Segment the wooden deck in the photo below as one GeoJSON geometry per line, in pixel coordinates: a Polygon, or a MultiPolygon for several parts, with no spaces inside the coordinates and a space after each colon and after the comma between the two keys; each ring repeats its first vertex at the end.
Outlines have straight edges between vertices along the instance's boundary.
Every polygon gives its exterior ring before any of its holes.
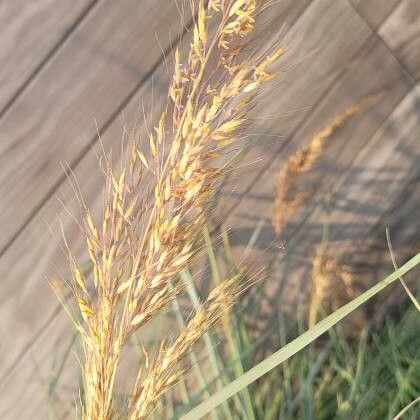
{"type": "MultiPolygon", "coordinates": [[[[168,76],[162,51],[168,54],[177,42],[184,50],[189,45],[179,21],[179,8],[174,0],[38,0],[34,2],[15,0],[0,3],[0,286],[0,418],[10,420],[47,419],[48,384],[59,363],[53,365],[52,354],[59,360],[71,340],[71,328],[45,279],[66,273],[66,262],[54,236],[60,238],[57,215],[62,217],[75,250],[81,252],[83,245],[56,196],[77,212],[77,205],[60,162],[67,162],[82,182],[84,196],[93,209],[100,206],[102,181],[92,147],[97,147],[98,130],[106,147],[118,152],[123,122],[137,123],[139,133],[145,132],[145,124],[137,118],[140,104],[152,114],[161,111],[165,98],[168,76]]],[[[217,216],[235,229],[234,244],[240,247],[260,218],[265,221],[260,247],[264,248],[275,239],[269,222],[277,171],[292,153],[342,110],[371,93],[384,92],[380,102],[342,128],[329,143],[321,164],[309,181],[318,198],[311,201],[286,228],[284,239],[293,256],[285,262],[280,274],[290,280],[303,278],[308,273],[310,257],[320,240],[325,213],[320,197],[330,197],[330,238],[342,249],[353,252],[355,247],[367,254],[384,244],[384,225],[390,226],[395,245],[402,250],[419,244],[420,232],[420,2],[416,0],[282,0],[272,7],[269,24],[274,36],[284,23],[287,27],[282,36],[290,52],[287,58],[288,71],[284,73],[277,89],[269,94],[264,114],[277,115],[255,128],[262,138],[246,159],[262,158],[261,162],[246,170],[225,188],[217,216]]],[[[390,271],[392,265],[386,260],[380,267],[390,271]]],[[[186,11],[184,27],[192,19],[186,11]]]]}

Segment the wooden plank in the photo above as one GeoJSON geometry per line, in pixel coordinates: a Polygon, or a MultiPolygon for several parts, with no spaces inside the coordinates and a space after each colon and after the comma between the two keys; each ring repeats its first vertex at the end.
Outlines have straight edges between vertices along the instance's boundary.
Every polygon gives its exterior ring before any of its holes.
{"type": "MultiPolygon", "coordinates": [[[[415,86],[406,96],[380,129],[375,134],[355,158],[350,169],[342,175],[333,189],[338,192],[337,198],[343,197],[342,202],[338,201],[331,216],[332,223],[337,223],[340,227],[331,232],[331,240],[338,238],[353,241],[360,235],[361,239],[368,238],[379,222],[383,224],[384,231],[383,217],[386,215],[387,224],[392,221],[392,215],[388,210],[396,205],[395,201],[400,198],[400,194],[419,174],[418,160],[420,152],[420,143],[418,139],[418,130],[420,119],[418,112],[420,101],[420,86],[415,86]],[[362,231],[355,232],[354,236],[345,233],[345,225],[352,226],[356,221],[362,231]]],[[[416,231],[419,226],[419,219],[413,219],[413,227],[416,231]]]]}
{"type": "Polygon", "coordinates": [[[154,0],[148,0],[140,3],[136,0],[126,0],[118,2],[108,0],[100,3],[95,10],[69,38],[65,48],[61,49],[47,67],[0,121],[0,192],[1,198],[0,211],[3,216],[0,225],[2,236],[0,240],[0,252],[6,247],[63,179],[63,172],[58,162],[65,160],[73,165],[82,157],[96,137],[95,119],[100,130],[106,127],[121,111],[131,97],[146,80],[162,60],[162,54],[156,36],[160,36],[160,43],[167,48],[171,39],[176,39],[181,27],[178,19],[174,19],[179,13],[175,2],[171,2],[164,8],[154,0]],[[152,44],[157,48],[144,48],[152,44]]]}
{"type": "Polygon", "coordinates": [[[60,377],[53,397],[49,399],[49,387],[59,368],[60,364],[64,359],[67,350],[73,340],[71,327],[66,316],[61,312],[58,318],[54,320],[39,338],[39,345],[23,357],[17,374],[11,376],[7,383],[0,388],[3,397],[0,406],[0,415],[2,419],[37,420],[42,420],[50,418],[71,419],[75,417],[74,403],[77,396],[76,389],[78,368],[75,356],[71,353],[65,362],[64,369],[60,377]],[[59,338],[56,334],[57,330],[65,332],[59,338]],[[53,409],[55,409],[57,416],[53,416],[53,409]]]}
{"type": "MultiPolygon", "coordinates": [[[[252,163],[249,170],[241,172],[240,182],[232,181],[227,185],[223,206],[217,216],[221,220],[225,220],[227,215],[237,206],[244,194],[255,193],[254,201],[257,208],[259,199],[269,191],[265,200],[271,197],[274,190],[273,174],[264,177],[257,187],[252,187],[263,175],[275,159],[281,159],[279,153],[292,139],[295,146],[300,144],[294,133],[318,106],[324,97],[350,66],[353,70],[355,57],[360,54],[366,43],[373,35],[371,30],[367,25],[347,2],[337,1],[312,2],[293,30],[293,42],[286,37],[285,42],[290,45],[288,61],[296,64],[288,71],[280,74],[278,88],[267,94],[261,107],[257,112],[258,118],[255,122],[255,132],[259,134],[259,141],[246,158],[246,162],[254,162],[259,158],[259,163],[252,163]],[[264,116],[275,116],[270,118],[264,116]]],[[[253,204],[241,204],[244,209],[252,211],[253,204]]],[[[364,83],[353,80],[354,89],[359,85],[363,87],[364,83]]],[[[377,72],[371,68],[366,71],[377,72]]],[[[349,87],[350,93],[353,87],[349,87]]]]}
{"type": "Polygon", "coordinates": [[[355,7],[360,14],[368,23],[373,29],[377,29],[392,12],[401,0],[389,0],[385,1],[381,0],[349,0],[351,4],[355,7]]]}
{"type": "Polygon", "coordinates": [[[393,52],[401,61],[415,80],[420,80],[420,56],[419,52],[420,46],[420,3],[416,0],[403,0],[383,25],[378,33],[393,52]]]}
{"type": "Polygon", "coordinates": [[[0,8],[0,60],[2,64],[0,68],[0,116],[21,91],[36,75],[65,41],[69,34],[85,16],[96,2],[91,0],[68,0],[57,2],[53,0],[42,0],[35,2],[29,2],[25,0],[2,2],[0,8]]]}
{"type": "MultiPolygon", "coordinates": [[[[338,255],[348,255],[349,251],[356,260],[362,261],[366,264],[373,259],[380,264],[372,267],[366,278],[371,282],[379,279],[373,274],[393,270],[387,254],[378,255],[378,241],[382,242],[382,251],[386,250],[385,222],[393,228],[394,232],[399,229],[399,224],[405,231],[404,236],[395,236],[394,244],[400,248],[414,245],[414,237],[418,241],[419,223],[415,216],[418,212],[416,198],[409,196],[401,197],[401,193],[418,189],[419,172],[418,159],[420,152],[420,145],[418,141],[418,128],[420,120],[417,112],[420,101],[420,87],[416,86],[408,93],[377,132],[367,142],[353,160],[352,164],[338,176],[330,189],[331,195],[331,210],[328,216],[329,230],[329,240],[338,255]],[[407,207],[401,202],[402,198],[407,201],[407,207]],[[402,211],[397,211],[400,204],[402,211]],[[385,261],[389,262],[382,266],[385,261]]],[[[312,258],[321,240],[323,222],[325,222],[324,211],[319,205],[306,221],[295,229],[290,240],[291,246],[287,254],[287,272],[280,271],[290,282],[307,281],[312,258]]]]}
{"type": "MultiPolygon", "coordinates": [[[[352,170],[354,158],[388,117],[412,86],[411,80],[395,58],[373,33],[365,42],[357,59],[352,61],[348,69],[327,94],[318,103],[312,114],[293,135],[279,141],[284,143],[276,149],[268,138],[265,146],[265,150],[272,150],[273,155],[263,154],[263,146],[259,154],[263,156],[264,175],[260,178],[252,173],[242,174],[241,184],[253,178],[257,180],[243,197],[233,191],[226,190],[227,196],[220,198],[226,208],[228,201],[238,201],[243,198],[234,212],[227,219],[222,212],[220,218],[233,230],[232,243],[236,248],[236,254],[241,253],[258,221],[263,218],[264,223],[259,242],[251,260],[263,265],[271,255],[269,250],[277,254],[283,254],[273,244],[285,244],[290,253],[281,266],[275,269],[280,273],[278,285],[290,278],[291,283],[307,277],[314,251],[314,244],[319,244],[321,238],[323,218],[319,219],[319,212],[317,223],[306,222],[316,206],[320,206],[320,200],[330,193],[337,179],[344,170],[352,170]],[[357,116],[331,138],[327,146],[322,163],[305,181],[305,186],[316,193],[313,201],[297,212],[296,216],[285,229],[280,239],[276,240],[271,223],[271,218],[274,200],[276,176],[282,165],[295,150],[302,146],[340,112],[367,95],[379,91],[383,91],[383,97],[377,105],[357,116]],[[295,238],[299,229],[305,232],[295,238]],[[273,162],[270,167],[266,162],[273,162]],[[381,72],[376,71],[381,67],[381,72]]],[[[341,63],[347,59],[339,57],[341,63]]]]}
{"type": "MultiPolygon", "coordinates": [[[[17,378],[19,370],[24,369],[32,374],[34,367],[27,353],[23,358],[22,366],[16,362],[16,356],[29,347],[33,334],[47,321],[57,304],[56,298],[43,280],[45,276],[49,277],[59,272],[66,276],[66,262],[48,230],[45,226],[45,220],[52,226],[52,231],[56,232],[60,229],[54,215],[59,214],[64,220],[65,227],[76,254],[84,254],[84,244],[73,223],[63,210],[54,197],[50,197],[46,204],[11,246],[7,250],[0,261],[0,273],[4,274],[5,281],[1,284],[3,300],[0,310],[4,319],[0,323],[0,328],[7,325],[6,334],[10,334],[12,343],[8,349],[4,351],[0,360],[0,372],[1,391],[8,396],[17,395],[22,384],[17,378]],[[16,288],[16,282],[23,282],[20,290],[16,288]],[[21,332],[18,337],[13,336],[16,329],[21,332]],[[31,302],[41,303],[34,307],[31,302]],[[33,243],[38,244],[34,250],[33,243]],[[25,259],[20,258],[25,253],[25,259]]],[[[144,84],[124,110],[124,119],[131,122],[136,121],[139,135],[144,135],[146,130],[143,120],[138,121],[139,96],[149,116],[161,112],[166,98],[165,92],[169,78],[163,62],[154,73],[154,91],[154,101],[152,101],[152,83],[144,84]]],[[[102,199],[101,191],[102,179],[99,173],[96,158],[92,152],[82,158],[75,171],[78,179],[83,180],[82,187],[85,199],[92,208],[98,210],[102,199]]],[[[274,7],[270,17],[279,28],[285,20],[290,27],[308,2],[291,0],[282,2],[274,7]]],[[[119,142],[121,135],[121,121],[118,117],[103,133],[102,138],[106,150],[114,146],[114,158],[118,160],[119,142]]],[[[56,337],[69,335],[70,328],[65,324],[58,324],[62,326],[53,329],[30,349],[30,353],[37,353],[38,347],[42,346],[44,352],[48,349],[53,352],[56,337]]],[[[60,189],[58,194],[72,211],[77,212],[78,205],[69,186],[66,181],[60,189]]],[[[39,393],[35,386],[25,397],[25,404],[32,406],[32,399],[41,406],[39,393]]],[[[185,40],[184,48],[189,45],[189,40],[185,40]]]]}
{"type": "MultiPolygon", "coordinates": [[[[338,138],[345,140],[354,133],[353,140],[362,137],[363,145],[351,159],[351,164],[333,175],[333,182],[328,182],[331,177],[326,170],[322,170],[322,183],[327,180],[329,197],[329,211],[327,217],[325,210],[326,197],[319,191],[316,208],[309,204],[309,210],[299,214],[288,226],[283,235],[284,251],[273,246],[273,229],[267,224],[258,245],[261,250],[252,259],[257,262],[267,258],[267,251],[278,257],[272,280],[268,285],[269,295],[267,302],[267,314],[275,314],[279,304],[294,317],[297,305],[296,298],[310,291],[312,262],[321,243],[324,225],[328,223],[330,249],[333,255],[356,270],[357,280],[362,282],[360,292],[393,270],[386,248],[385,222],[392,227],[393,232],[401,230],[401,235],[394,234],[394,243],[400,263],[406,260],[419,243],[418,200],[413,196],[401,196],[402,191],[418,191],[420,174],[417,161],[420,151],[418,140],[419,119],[417,110],[420,98],[420,87],[415,87],[403,98],[391,114],[370,139],[363,136],[363,132],[356,128],[366,123],[365,116],[359,117],[350,127],[342,129],[338,138]],[[405,202],[399,212],[397,205],[403,198],[405,202]]],[[[275,321],[275,316],[268,315],[265,320],[267,327],[275,321]]],[[[233,236],[233,243],[240,249],[244,243],[233,236]]],[[[326,159],[337,160],[335,155],[327,151],[326,159]]],[[[381,293],[382,300],[388,293],[381,293]]]]}
{"type": "MultiPolygon", "coordinates": [[[[267,204],[274,203],[275,186],[277,173],[288,159],[299,147],[303,147],[311,137],[326,125],[341,111],[372,93],[383,92],[382,97],[376,105],[357,116],[329,140],[325,152],[325,159],[316,172],[311,173],[307,187],[312,190],[316,189],[321,196],[329,192],[331,184],[342,170],[350,165],[354,156],[386,119],[389,114],[411,87],[411,82],[399,64],[377,38],[373,36],[366,44],[361,55],[352,64],[348,71],[334,86],[317,107],[313,114],[291,137],[284,140],[282,147],[275,156],[275,160],[263,177],[259,179],[252,188],[251,193],[244,196],[236,211],[232,214],[228,220],[231,225],[236,227],[247,219],[252,224],[260,214],[272,215],[267,214],[267,204]],[[374,71],[381,66],[382,72],[374,71]]],[[[285,237],[291,236],[286,232],[285,237]]]]}

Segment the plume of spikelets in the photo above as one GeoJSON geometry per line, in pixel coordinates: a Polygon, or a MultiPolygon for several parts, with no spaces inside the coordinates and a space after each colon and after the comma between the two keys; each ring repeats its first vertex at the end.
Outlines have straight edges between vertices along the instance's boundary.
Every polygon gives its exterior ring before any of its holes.
{"type": "Polygon", "coordinates": [[[351,106],[332,120],[329,124],[315,135],[306,146],[296,152],[290,157],[285,165],[279,172],[277,178],[273,220],[273,224],[276,234],[280,235],[284,227],[299,207],[303,205],[313,194],[309,191],[296,191],[296,185],[301,175],[311,170],[321,157],[329,138],[350,119],[364,110],[378,99],[379,95],[372,95],[351,106]]]}
{"type": "MultiPolygon", "coordinates": [[[[247,39],[254,28],[255,19],[262,6],[257,0],[211,0],[206,4],[200,0],[190,50],[184,65],[179,50],[175,51],[174,75],[169,89],[168,104],[153,132],[148,135],[149,151],[143,151],[137,143],[132,144],[129,158],[117,174],[106,157],[103,166],[106,182],[102,219],[95,223],[87,207],[82,203],[84,214],[83,227],[92,269],[92,274],[85,274],[69,251],[69,259],[73,277],[72,287],[81,315],[74,315],[73,320],[82,337],[85,358],[83,363],[84,397],[82,413],[84,419],[110,419],[118,414],[113,395],[117,370],[123,348],[130,336],[166,307],[183,289],[177,275],[188,266],[197,252],[196,242],[211,209],[211,201],[222,175],[231,170],[226,154],[229,148],[240,140],[248,120],[247,113],[261,87],[276,76],[268,70],[283,54],[283,49],[276,49],[269,55],[242,58],[247,39]],[[210,37],[210,23],[215,30],[210,37]]],[[[179,373],[174,366],[209,327],[217,321],[239,291],[235,289],[240,279],[233,277],[215,289],[187,327],[173,345],[164,344],[150,371],[140,368],[136,386],[127,417],[140,418],[150,411],[157,398],[176,381],[179,373]]]]}
{"type": "Polygon", "coordinates": [[[309,311],[309,326],[312,327],[317,322],[319,314],[325,315],[336,310],[356,297],[359,293],[361,289],[358,283],[351,267],[348,265],[340,263],[338,259],[331,256],[326,245],[321,245],[313,261],[313,266],[311,279],[312,285],[311,297],[309,311]]]}
{"type": "Polygon", "coordinates": [[[191,348],[220,318],[234,303],[238,295],[244,290],[244,286],[239,282],[243,274],[243,271],[223,282],[211,291],[205,303],[199,308],[175,341],[167,347],[165,342],[162,342],[160,350],[147,375],[142,382],[138,375],[135,389],[133,393],[130,405],[130,420],[146,418],[155,403],[162,394],[177,382],[185,372],[184,366],[180,366],[180,362],[188,353],[191,348]]]}

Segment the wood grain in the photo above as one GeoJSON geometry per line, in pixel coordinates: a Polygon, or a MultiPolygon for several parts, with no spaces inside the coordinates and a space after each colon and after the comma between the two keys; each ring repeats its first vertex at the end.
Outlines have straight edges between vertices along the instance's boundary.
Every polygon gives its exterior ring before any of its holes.
{"type": "Polygon", "coordinates": [[[175,2],[170,1],[165,9],[154,1],[125,0],[121,2],[107,1],[101,2],[95,10],[71,36],[66,43],[66,48],[61,49],[38,78],[15,103],[13,107],[0,121],[0,194],[2,198],[0,204],[2,236],[0,240],[0,252],[6,247],[64,178],[59,162],[64,161],[74,164],[85,154],[96,137],[95,120],[99,130],[103,130],[121,111],[140,85],[146,82],[162,59],[162,53],[156,35],[164,47],[177,38],[180,28],[179,20],[173,18],[179,15],[175,2]],[[145,48],[146,44],[155,48],[145,48]]]}
{"type": "Polygon", "coordinates": [[[2,419],[9,420],[17,419],[22,420],[41,420],[53,418],[53,409],[56,409],[57,418],[70,420],[75,418],[74,402],[77,397],[75,386],[78,380],[77,376],[78,368],[73,352],[69,355],[52,397],[49,399],[49,387],[56,375],[67,350],[73,340],[73,331],[63,311],[40,336],[38,345],[26,354],[22,359],[17,373],[10,377],[5,385],[0,388],[3,396],[0,405],[0,415],[2,419]],[[63,331],[61,335],[57,336],[56,331],[63,331]]]}
{"type": "MultiPolygon", "coordinates": [[[[410,206],[406,208],[401,201],[401,192],[413,190],[419,179],[419,170],[417,162],[420,155],[420,146],[418,142],[418,134],[420,98],[420,89],[417,85],[402,100],[389,117],[353,159],[352,165],[342,172],[330,189],[330,210],[327,218],[329,226],[329,243],[344,252],[365,252],[364,259],[368,260],[368,252],[376,250],[365,246],[370,239],[377,243],[379,236],[385,247],[385,223],[393,226],[394,231],[402,221],[402,215],[411,212],[417,214],[415,197],[405,196],[410,206]],[[404,212],[397,211],[401,207],[405,207],[404,212]]],[[[284,273],[285,277],[293,272],[293,276],[288,278],[293,281],[299,279],[306,279],[315,248],[320,244],[322,225],[326,219],[324,209],[319,205],[313,213],[293,233],[293,251],[288,253],[288,273],[284,273]]],[[[406,240],[412,241],[414,236],[418,238],[418,222],[411,225],[411,235],[396,237],[395,245],[403,246],[412,245],[406,240]]],[[[391,269],[389,258],[386,268],[391,269]]],[[[378,280],[371,274],[371,281],[378,280]]],[[[407,220],[403,224],[407,229],[407,220]]]]}
{"type": "Polygon", "coordinates": [[[42,0],[34,2],[24,0],[1,2],[0,7],[0,63],[0,115],[26,84],[37,74],[41,67],[45,65],[50,55],[60,48],[70,32],[86,14],[95,1],[89,0],[66,0],[58,2],[51,0],[42,0]]]}
{"type": "MultiPolygon", "coordinates": [[[[99,128],[105,128],[108,117],[118,131],[118,135],[107,140],[107,148],[120,143],[122,129],[120,111],[132,93],[146,94],[145,109],[151,106],[153,94],[161,95],[159,76],[164,75],[167,81],[160,46],[155,37],[160,25],[156,16],[161,16],[165,34],[159,38],[163,48],[168,47],[171,34],[175,43],[179,27],[178,12],[173,1],[163,14],[154,2],[142,2],[142,13],[139,12],[139,2],[125,1],[118,4],[114,2],[103,2],[91,17],[74,33],[69,41],[9,114],[0,121],[0,125],[10,133],[7,142],[1,142],[2,153],[0,160],[13,164],[1,167],[2,188],[9,171],[11,185],[15,183],[24,212],[30,213],[39,194],[24,197],[27,191],[32,190],[36,183],[45,190],[62,179],[63,170],[59,164],[60,160],[72,160],[88,146],[96,131],[93,116],[100,116],[98,122],[99,128]],[[31,180],[25,173],[32,163],[38,176],[31,180]],[[148,77],[159,64],[161,71],[152,84],[148,77]],[[16,156],[20,153],[33,154],[32,159],[19,161],[16,156]],[[19,123],[31,116],[32,122],[26,121],[24,131],[20,132],[19,123]],[[155,48],[144,49],[145,42],[155,48]],[[149,86],[147,92],[140,89],[145,85],[149,86]],[[24,178],[20,185],[17,173],[24,178]],[[51,167],[54,177],[49,176],[51,167]]],[[[3,341],[0,347],[1,359],[0,380],[3,398],[0,407],[1,418],[47,418],[45,385],[35,380],[40,372],[49,373],[52,358],[59,355],[58,340],[73,333],[68,319],[56,325],[56,334],[45,334],[37,341],[33,341],[56,310],[59,304],[46,280],[53,275],[66,276],[66,259],[55,239],[60,240],[60,226],[55,215],[66,216],[67,233],[77,255],[81,254],[82,241],[74,225],[55,197],[49,197],[51,205],[46,212],[41,212],[34,223],[0,259],[0,270],[8,280],[2,283],[1,310],[4,316],[1,322],[1,329],[10,338],[3,341]],[[21,404],[9,404],[19,400],[21,404]],[[25,381],[32,384],[25,387],[25,381]]],[[[94,201],[100,202],[102,181],[95,155],[89,151],[89,166],[83,173],[85,192],[94,201]]],[[[77,205],[70,187],[66,181],[64,191],[57,192],[66,204],[77,214],[77,205]]],[[[132,106],[138,115],[142,96],[132,99],[132,106]]]]}
{"type": "Polygon", "coordinates": [[[416,0],[401,0],[399,5],[380,29],[379,34],[395,55],[399,58],[413,78],[418,81],[420,78],[420,56],[419,52],[420,48],[420,3],[416,0]]]}
{"type": "MultiPolygon", "coordinates": [[[[416,87],[401,99],[390,115],[379,127],[370,139],[365,138],[362,146],[351,160],[351,164],[334,177],[328,188],[328,194],[318,196],[317,203],[304,217],[300,213],[294,222],[290,223],[281,240],[285,249],[271,247],[271,255],[276,255],[277,261],[273,275],[274,280],[267,286],[269,292],[267,303],[271,308],[267,313],[274,313],[279,304],[286,311],[295,314],[297,310],[297,296],[306,295],[310,287],[312,262],[321,243],[324,225],[328,226],[328,242],[332,256],[355,269],[357,277],[363,284],[361,291],[390,272],[392,268],[386,247],[385,230],[385,223],[391,226],[395,234],[393,240],[400,263],[411,256],[406,247],[411,247],[411,253],[415,252],[415,247],[419,242],[419,223],[403,216],[418,214],[418,200],[413,196],[407,196],[408,191],[417,191],[420,174],[417,163],[420,152],[418,137],[420,88],[416,87]],[[395,134],[402,129],[401,125],[405,126],[400,136],[395,134]],[[404,203],[401,195],[405,190],[404,203]],[[396,234],[399,230],[401,225],[401,235],[396,234]]],[[[263,249],[274,236],[267,226],[258,245],[263,249]]],[[[275,317],[267,316],[267,326],[276,321],[275,317]]],[[[324,167],[322,181],[327,178],[324,167]]],[[[267,249],[257,255],[267,255],[267,249]]]]}
{"type": "MultiPolygon", "coordinates": [[[[336,205],[332,204],[334,211],[331,215],[331,222],[341,226],[330,233],[330,237],[332,241],[340,237],[352,241],[357,237],[345,234],[345,226],[354,226],[356,220],[361,231],[356,233],[361,239],[368,238],[372,231],[378,223],[391,222],[392,215],[387,211],[396,204],[396,200],[409,184],[418,177],[420,170],[418,163],[420,155],[420,144],[418,140],[418,129],[420,121],[420,87],[416,85],[405,97],[371,139],[360,151],[352,163],[352,167],[343,173],[334,187],[336,194],[336,205]]],[[[419,225],[413,225],[415,232],[419,225]]]]}
{"type": "MultiPolygon", "coordinates": [[[[321,241],[324,218],[318,215],[327,197],[335,191],[334,184],[344,171],[359,171],[363,169],[355,166],[354,159],[381,127],[412,86],[412,81],[392,54],[372,32],[366,39],[356,58],[352,58],[347,69],[316,104],[311,115],[305,120],[291,136],[279,140],[284,143],[276,149],[268,142],[265,150],[273,151],[271,156],[261,147],[260,155],[263,159],[263,170],[255,174],[250,171],[235,181],[237,188],[226,189],[226,196],[220,197],[225,209],[228,202],[236,200],[237,206],[228,218],[221,212],[220,220],[224,221],[225,226],[232,228],[232,244],[237,248],[236,252],[239,256],[251,235],[258,221],[262,219],[264,223],[252,260],[263,265],[275,253],[283,254],[275,245],[286,246],[287,254],[284,264],[275,269],[280,273],[277,285],[286,282],[298,285],[300,280],[307,279],[315,247],[321,241]],[[283,164],[294,151],[308,142],[310,138],[347,107],[370,94],[383,91],[383,96],[377,105],[357,116],[333,136],[328,143],[321,164],[304,179],[300,186],[315,193],[314,197],[304,208],[300,209],[285,229],[281,237],[276,239],[271,224],[271,218],[274,199],[276,177],[283,164]],[[243,196],[237,192],[243,184],[253,185],[243,196]],[[316,222],[310,222],[313,209],[318,209],[316,222]],[[253,177],[255,184],[249,182],[253,177]],[[270,167],[266,162],[273,162],[270,167]]],[[[354,233],[353,241],[361,232],[350,223],[347,230],[354,233]]],[[[382,208],[378,208],[376,217],[380,218],[388,206],[384,204],[382,208]]],[[[374,192],[377,185],[372,181],[367,194],[374,192]]],[[[336,61],[341,64],[346,59],[339,56],[336,61]]],[[[410,163],[401,161],[404,170],[410,163]]],[[[377,156],[371,151],[372,163],[377,156]]],[[[404,188],[404,181],[399,188],[404,188]]],[[[293,293],[297,294],[296,285],[293,293]]],[[[410,127],[414,131],[414,123],[410,127]]],[[[348,207],[352,208],[351,200],[348,207]]]]}
{"type": "MultiPolygon", "coordinates": [[[[281,160],[281,150],[291,141],[296,142],[295,133],[317,108],[329,91],[349,68],[353,69],[356,57],[362,54],[368,40],[373,36],[370,29],[367,25],[347,2],[324,1],[312,3],[291,30],[292,42],[286,37],[286,43],[290,43],[288,62],[282,66],[289,66],[288,70],[280,73],[278,88],[268,93],[264,104],[259,111],[255,124],[258,142],[246,158],[246,162],[254,162],[258,159],[260,163],[252,163],[249,170],[241,172],[240,180],[231,180],[226,188],[223,206],[218,214],[220,220],[225,220],[227,215],[239,204],[241,199],[252,190],[248,198],[256,202],[263,196],[263,192],[270,191],[266,199],[272,198],[274,181],[271,173],[267,178],[264,174],[276,158],[281,160]],[[253,186],[261,178],[261,182],[254,190],[253,186]]],[[[335,104],[330,106],[330,111],[334,112],[336,108],[335,104]]],[[[248,204],[244,204],[244,209],[248,210],[248,204]]],[[[365,80],[360,86],[365,86],[365,80]]]]}
{"type": "MultiPolygon", "coordinates": [[[[281,148],[274,154],[275,158],[272,165],[267,168],[263,176],[257,180],[251,191],[246,194],[236,209],[225,222],[236,228],[246,223],[250,228],[259,216],[266,218],[269,224],[275,194],[276,176],[282,166],[295,151],[306,144],[310,138],[330,122],[338,114],[353,104],[370,94],[382,92],[382,96],[378,103],[357,116],[342,128],[328,141],[323,161],[316,171],[311,173],[304,186],[322,196],[328,193],[331,185],[345,168],[351,167],[353,158],[386,119],[390,113],[412,86],[411,82],[400,65],[376,37],[372,36],[367,42],[363,51],[346,72],[334,85],[319,103],[313,113],[298,129],[291,137],[285,139],[281,148]],[[379,65],[383,71],[374,72],[379,65]]],[[[299,220],[304,220],[311,206],[308,206],[305,214],[294,220],[292,224],[299,224],[299,220]]],[[[289,238],[291,232],[286,232],[284,240],[289,238]]],[[[232,197],[225,197],[229,201],[236,197],[232,197]]],[[[247,178],[254,174],[245,174],[247,178]]]]}

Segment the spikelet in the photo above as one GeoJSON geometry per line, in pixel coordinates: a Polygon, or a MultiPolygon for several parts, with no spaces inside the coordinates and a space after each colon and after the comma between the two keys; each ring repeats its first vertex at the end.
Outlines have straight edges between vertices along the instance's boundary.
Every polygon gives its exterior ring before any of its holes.
{"type": "Polygon", "coordinates": [[[309,171],[318,161],[321,157],[327,141],[334,133],[338,129],[346,123],[351,118],[364,110],[369,106],[378,100],[379,95],[371,95],[346,109],[345,111],[336,117],[324,128],[315,135],[305,147],[297,151],[290,157],[285,165],[279,172],[277,176],[273,220],[273,224],[276,234],[280,235],[284,227],[298,208],[304,204],[311,196],[311,192],[295,192],[296,184],[300,175],[309,171]]]}
{"type": "Polygon", "coordinates": [[[170,346],[166,346],[163,342],[156,360],[151,365],[146,376],[142,382],[139,377],[136,382],[138,387],[133,394],[130,407],[130,420],[136,420],[146,418],[153,408],[159,397],[172,386],[177,383],[184,372],[184,370],[180,363],[190,350],[195,343],[216,323],[220,320],[223,315],[234,303],[237,296],[244,290],[244,286],[240,281],[244,271],[220,283],[209,295],[207,299],[196,312],[186,327],[179,335],[177,339],[170,346]]]}
{"type": "MultiPolygon", "coordinates": [[[[128,161],[124,162],[120,173],[115,172],[107,157],[103,161],[106,186],[102,220],[96,224],[86,207],[84,221],[87,250],[93,273],[86,275],[70,254],[69,258],[74,280],[72,287],[82,317],[74,320],[77,329],[81,332],[85,358],[83,366],[84,392],[82,415],[85,420],[108,420],[118,415],[114,400],[114,385],[122,350],[130,336],[166,307],[182,290],[182,284],[177,281],[180,272],[187,268],[197,253],[196,242],[212,207],[211,203],[222,176],[231,169],[223,159],[230,147],[242,137],[247,121],[247,114],[260,88],[275,77],[270,68],[285,52],[278,48],[269,56],[241,58],[245,38],[252,32],[260,2],[253,0],[224,0],[205,2],[200,0],[190,49],[184,64],[180,51],[175,50],[174,71],[168,93],[168,103],[157,125],[148,137],[149,150],[141,149],[137,143],[132,143],[128,161]],[[209,30],[211,24],[218,30],[210,37],[209,30]]],[[[219,312],[230,306],[236,291],[236,278],[211,292],[209,299],[177,341],[169,349],[163,344],[161,355],[136,393],[131,406],[133,419],[148,412],[157,399],[177,377],[176,370],[169,374],[167,358],[177,363],[198,338],[219,319],[219,312]]]]}
{"type": "MultiPolygon", "coordinates": [[[[331,256],[326,246],[321,246],[318,250],[317,254],[313,261],[313,266],[311,279],[312,283],[312,287],[309,311],[309,326],[312,327],[317,322],[319,314],[326,315],[336,310],[356,297],[360,293],[361,288],[357,281],[352,269],[349,265],[341,263],[338,259],[331,256]]],[[[358,327],[363,324],[358,321],[358,314],[356,313],[346,321],[351,324],[352,328],[351,335],[355,336],[359,332],[358,327]]]]}

